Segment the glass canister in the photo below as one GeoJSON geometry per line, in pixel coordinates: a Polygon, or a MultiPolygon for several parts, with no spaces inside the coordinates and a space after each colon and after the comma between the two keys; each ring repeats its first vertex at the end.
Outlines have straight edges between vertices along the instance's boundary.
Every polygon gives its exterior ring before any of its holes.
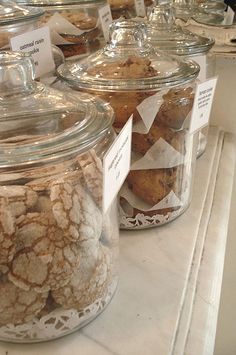
{"type": "Polygon", "coordinates": [[[194,83],[199,71],[199,66],[191,61],[181,60],[155,51],[146,40],[145,25],[131,20],[116,21],[111,25],[110,42],[105,48],[90,56],[85,60],[80,62],[68,63],[58,68],[58,75],[75,89],[89,92],[94,94],[110,103],[115,112],[114,128],[118,131],[122,128],[129,118],[133,117],[132,156],[132,163],[131,170],[120,192],[121,227],[130,229],[150,227],[163,224],[177,217],[186,209],[190,202],[191,192],[192,171],[195,159],[194,136],[189,134],[188,130],[194,96],[194,83]]]}
{"type": "Polygon", "coordinates": [[[99,23],[98,9],[107,4],[106,0],[68,0],[70,1],[62,0],[18,0],[18,2],[33,6],[39,7],[45,11],[45,15],[42,19],[42,23],[49,25],[51,32],[52,42],[62,50],[66,58],[81,55],[89,54],[99,49],[104,45],[104,41],[99,23]]]}
{"type": "Polygon", "coordinates": [[[108,104],[87,94],[64,93],[54,90],[34,81],[32,75],[32,61],[29,56],[12,52],[0,52],[0,59],[0,250],[0,340],[16,342],[38,342],[63,336],[81,327],[93,319],[106,307],[114,293],[117,282],[118,235],[119,231],[116,200],[104,215],[102,212],[103,171],[102,158],[115,139],[115,133],[112,126],[114,112],[108,104]]]}
{"type": "Polygon", "coordinates": [[[37,29],[39,27],[39,23],[40,17],[44,14],[43,10],[35,8],[28,8],[24,6],[18,5],[11,1],[6,0],[2,0],[0,4],[0,50],[5,48],[9,49],[9,39],[14,36],[37,29]]]}
{"type": "MultiPolygon", "coordinates": [[[[209,52],[214,44],[214,40],[210,38],[199,36],[187,30],[185,30],[175,24],[175,10],[168,1],[160,5],[154,6],[148,17],[146,24],[147,26],[147,36],[148,40],[153,47],[171,54],[179,56],[183,58],[192,59],[196,61],[200,66],[200,72],[198,78],[200,81],[204,81],[214,76],[215,70],[215,56],[213,53],[209,52]]],[[[208,127],[204,127],[199,133],[199,144],[197,156],[200,156],[205,151],[207,140],[208,127]]]]}
{"type": "Polygon", "coordinates": [[[192,14],[193,14],[195,5],[194,4],[194,0],[173,0],[172,2],[176,12],[176,17],[186,21],[187,20],[190,18],[191,18],[192,14]]]}
{"type": "MultiPolygon", "coordinates": [[[[7,0],[2,0],[0,4],[0,51],[10,49],[10,38],[28,32],[35,30],[39,28],[41,23],[40,20],[44,13],[42,9],[32,7],[28,7],[16,4],[15,2],[7,0]]],[[[56,68],[64,62],[64,56],[60,49],[53,45],[52,48],[52,54],[56,68]]],[[[47,73],[46,77],[49,75],[47,73]]]]}

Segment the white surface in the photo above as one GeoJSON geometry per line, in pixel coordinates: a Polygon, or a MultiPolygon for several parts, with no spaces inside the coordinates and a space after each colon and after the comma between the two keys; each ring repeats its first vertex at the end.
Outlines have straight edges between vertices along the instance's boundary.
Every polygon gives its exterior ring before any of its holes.
{"type": "Polygon", "coordinates": [[[235,236],[236,226],[236,210],[235,206],[236,192],[236,180],[234,177],[234,188],[232,196],[231,213],[230,217],[225,259],[225,266],[222,287],[221,299],[218,320],[218,324],[216,336],[215,350],[214,355],[236,355],[236,330],[235,326],[236,312],[236,257],[235,259],[236,251],[236,240],[235,236]]]}
{"type": "Polygon", "coordinates": [[[223,53],[221,54],[216,54],[216,70],[215,74],[218,75],[218,80],[215,93],[212,110],[210,118],[210,124],[220,126],[226,131],[232,132],[236,133],[236,121],[235,117],[236,113],[235,101],[236,85],[236,54],[227,54],[223,53]]]}
{"type": "Polygon", "coordinates": [[[219,285],[214,289],[214,281],[223,266],[222,253],[219,248],[224,248],[227,228],[227,223],[229,212],[227,207],[222,208],[222,195],[226,201],[230,201],[234,166],[231,161],[235,156],[234,146],[228,136],[224,139],[224,134],[217,134],[217,130],[213,128],[210,132],[208,149],[204,156],[198,161],[192,204],[185,214],[173,222],[162,227],[144,231],[134,232],[121,232],[120,282],[117,294],[105,312],[81,331],[59,340],[42,344],[26,345],[0,343],[0,355],[79,355],[155,355],[184,354],[205,355],[203,347],[197,344],[197,340],[191,338],[191,332],[204,338],[204,343],[209,343],[210,348],[214,339],[215,325],[219,285]],[[201,329],[195,319],[196,312],[202,314],[203,322],[201,329]],[[206,297],[204,304],[210,306],[205,308],[198,304],[198,298],[206,297]],[[212,307],[209,297],[215,294],[216,307],[212,307]],[[210,272],[214,277],[207,278],[207,286],[204,281],[205,272],[210,272]],[[212,322],[209,327],[208,317],[209,311],[213,313],[212,322]],[[195,344],[198,345],[197,352],[193,351],[195,344]],[[222,174],[227,166],[227,175],[222,174]],[[221,257],[217,257],[219,250],[221,257]],[[186,339],[189,332],[190,337],[186,339]],[[207,292],[212,289],[212,293],[207,292]]]}

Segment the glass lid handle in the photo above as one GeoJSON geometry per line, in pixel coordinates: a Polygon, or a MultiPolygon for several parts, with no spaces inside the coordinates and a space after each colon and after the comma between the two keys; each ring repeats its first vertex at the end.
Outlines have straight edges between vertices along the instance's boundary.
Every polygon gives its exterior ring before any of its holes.
{"type": "Polygon", "coordinates": [[[175,21],[175,10],[173,6],[172,7],[169,1],[164,2],[164,1],[160,3],[155,5],[149,15],[149,18],[148,18],[150,22],[160,26],[161,27],[171,26],[174,25],[175,21]]]}
{"type": "Polygon", "coordinates": [[[12,52],[0,52],[0,97],[12,96],[15,94],[19,94],[28,93],[32,91],[34,86],[34,78],[35,74],[34,69],[34,63],[32,57],[25,53],[12,52]]]}
{"type": "Polygon", "coordinates": [[[146,39],[146,28],[144,24],[131,20],[118,20],[113,22],[110,26],[110,46],[114,48],[115,47],[143,47],[146,39]]]}

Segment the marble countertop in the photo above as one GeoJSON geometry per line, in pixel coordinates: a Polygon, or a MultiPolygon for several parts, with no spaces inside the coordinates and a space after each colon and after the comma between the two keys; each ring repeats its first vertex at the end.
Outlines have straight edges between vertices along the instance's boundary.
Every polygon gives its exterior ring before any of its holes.
{"type": "Polygon", "coordinates": [[[0,355],[159,355],[212,355],[213,351],[224,260],[224,253],[227,236],[227,232],[235,159],[235,145],[232,136],[213,127],[210,131],[209,141],[206,153],[198,160],[195,179],[192,204],[185,214],[171,223],[161,227],[142,231],[122,232],[120,240],[120,280],[117,292],[108,308],[91,323],[76,333],[54,341],[31,345],[0,343],[0,355]]]}

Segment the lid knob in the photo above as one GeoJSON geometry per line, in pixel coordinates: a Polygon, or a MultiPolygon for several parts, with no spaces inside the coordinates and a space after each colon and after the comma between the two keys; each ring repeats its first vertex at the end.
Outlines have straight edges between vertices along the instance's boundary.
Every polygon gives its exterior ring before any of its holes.
{"type": "Polygon", "coordinates": [[[18,94],[23,94],[31,92],[34,86],[34,63],[32,57],[28,54],[24,53],[12,52],[0,52],[0,98],[11,96],[18,94]]]}
{"type": "Polygon", "coordinates": [[[163,28],[172,26],[175,22],[175,10],[171,5],[169,2],[161,3],[161,4],[154,6],[148,18],[150,22],[156,26],[163,28]]]}
{"type": "Polygon", "coordinates": [[[114,21],[110,26],[110,46],[113,47],[139,47],[143,47],[146,39],[146,28],[144,24],[131,20],[117,20],[119,21],[114,21]]]}

